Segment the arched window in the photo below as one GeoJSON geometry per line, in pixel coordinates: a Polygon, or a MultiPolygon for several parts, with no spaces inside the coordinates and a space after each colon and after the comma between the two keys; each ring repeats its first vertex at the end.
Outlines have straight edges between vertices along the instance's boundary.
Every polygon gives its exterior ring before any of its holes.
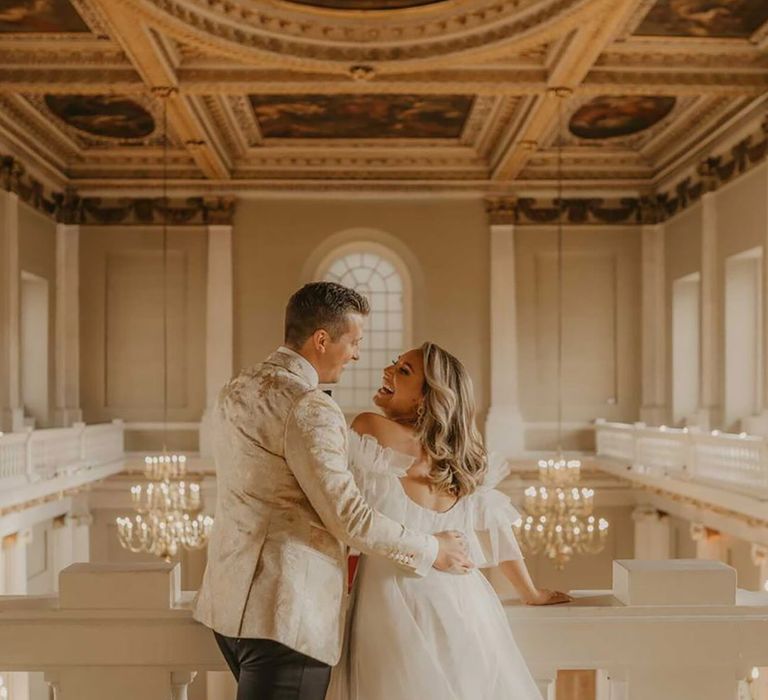
{"type": "Polygon", "coordinates": [[[357,243],[343,246],[328,256],[318,271],[318,278],[339,283],[354,289],[367,297],[372,311],[366,321],[364,339],[360,351],[360,360],[347,366],[341,380],[333,389],[333,394],[340,406],[347,412],[370,409],[372,405],[372,397],[381,385],[383,368],[407,348],[410,341],[410,280],[405,266],[399,258],[383,245],[370,243],[357,243]]]}

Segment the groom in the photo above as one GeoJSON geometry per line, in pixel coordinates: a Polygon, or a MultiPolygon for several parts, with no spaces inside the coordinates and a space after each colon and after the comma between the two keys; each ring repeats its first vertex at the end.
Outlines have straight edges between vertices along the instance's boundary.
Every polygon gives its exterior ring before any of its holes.
{"type": "Polygon", "coordinates": [[[193,616],[213,630],[220,648],[238,683],[237,700],[323,700],[329,680],[331,664],[338,662],[344,626],[347,545],[386,558],[415,575],[425,575],[431,567],[459,574],[471,569],[460,533],[448,532],[432,536],[416,533],[372,510],[362,497],[347,466],[347,428],[342,412],[331,398],[318,389],[318,382],[337,383],[346,364],[358,359],[364,319],[370,310],[366,298],[339,284],[321,282],[306,285],[291,297],[285,313],[285,344],[262,363],[243,371],[222,388],[213,414],[213,445],[217,474],[216,520],[209,543],[208,562],[193,616]]]}

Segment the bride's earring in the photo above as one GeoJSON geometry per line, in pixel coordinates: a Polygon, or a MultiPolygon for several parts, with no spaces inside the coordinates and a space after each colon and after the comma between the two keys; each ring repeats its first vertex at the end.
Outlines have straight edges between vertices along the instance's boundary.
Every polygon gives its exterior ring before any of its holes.
{"type": "Polygon", "coordinates": [[[423,419],[425,413],[425,409],[424,404],[422,401],[418,406],[416,411],[417,415],[417,424],[421,423],[423,419]]]}

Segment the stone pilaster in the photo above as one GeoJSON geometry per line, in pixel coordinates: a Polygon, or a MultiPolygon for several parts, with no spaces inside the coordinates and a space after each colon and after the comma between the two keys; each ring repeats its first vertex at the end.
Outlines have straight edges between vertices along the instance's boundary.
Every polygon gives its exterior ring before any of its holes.
{"type": "Polygon", "coordinates": [[[21,401],[20,360],[20,278],[19,255],[19,198],[14,192],[0,191],[0,431],[9,432],[23,430],[23,409],[21,401]]]}
{"type": "Polygon", "coordinates": [[[56,232],[56,305],[55,328],[56,378],[55,382],[56,398],[56,424],[60,426],[69,426],[82,420],[82,412],[80,408],[79,363],[79,225],[58,224],[56,232]]]}
{"type": "Polygon", "coordinates": [[[510,223],[492,223],[490,227],[491,309],[491,403],[486,423],[486,442],[489,450],[499,452],[508,457],[517,457],[524,451],[524,428],[519,403],[518,372],[518,351],[515,270],[515,248],[514,225],[510,223]]]}
{"type": "Polygon", "coordinates": [[[702,195],[701,269],[700,384],[699,403],[696,422],[700,428],[706,430],[720,427],[722,419],[722,391],[723,373],[721,349],[723,338],[721,299],[722,295],[722,278],[718,263],[718,244],[716,200],[714,192],[708,192],[702,195]]]}
{"type": "Polygon", "coordinates": [[[669,516],[650,506],[638,506],[633,512],[635,546],[634,559],[657,560],[669,559],[673,557],[673,542],[669,516]]]}
{"type": "Polygon", "coordinates": [[[232,245],[232,225],[209,225],[208,230],[207,298],[206,341],[206,408],[201,422],[200,435],[200,452],[203,457],[211,456],[210,432],[209,427],[210,411],[222,386],[231,378],[233,371],[233,345],[234,339],[232,245]]]}
{"type": "Polygon", "coordinates": [[[660,224],[642,226],[642,305],[641,309],[642,327],[642,402],[639,419],[649,425],[660,425],[668,422],[667,390],[666,379],[667,374],[666,321],[665,236],[664,226],[660,224]]]}

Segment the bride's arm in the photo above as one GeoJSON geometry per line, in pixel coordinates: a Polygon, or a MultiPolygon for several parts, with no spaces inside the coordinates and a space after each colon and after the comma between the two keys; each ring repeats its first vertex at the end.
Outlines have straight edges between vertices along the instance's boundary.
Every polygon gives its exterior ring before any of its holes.
{"type": "Polygon", "coordinates": [[[528,605],[545,605],[569,602],[573,600],[567,593],[545,589],[539,589],[534,585],[523,559],[501,562],[500,567],[502,572],[515,588],[523,602],[528,605]]]}

